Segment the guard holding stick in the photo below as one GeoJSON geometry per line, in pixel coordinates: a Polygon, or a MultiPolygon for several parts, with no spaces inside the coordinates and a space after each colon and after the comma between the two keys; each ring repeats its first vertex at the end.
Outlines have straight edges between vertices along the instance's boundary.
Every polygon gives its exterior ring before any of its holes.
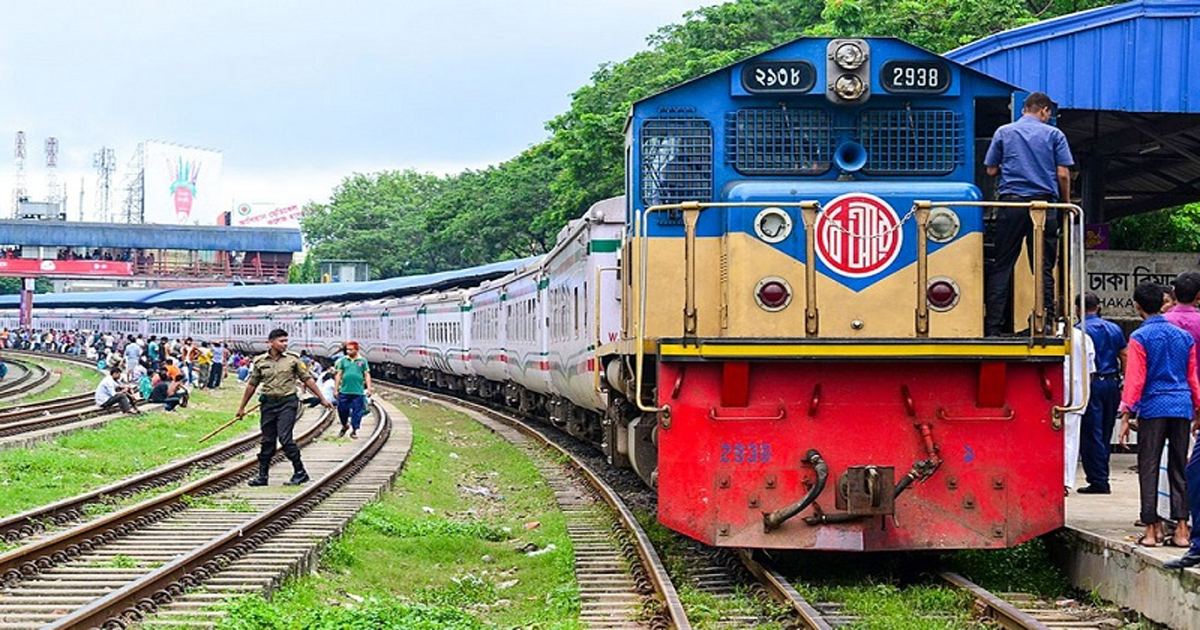
{"type": "Polygon", "coordinates": [[[285,455],[293,464],[294,474],[284,485],[300,485],[310,480],[302,462],[299,447],[294,443],[293,430],[298,415],[299,401],[296,391],[296,381],[300,380],[327,409],[333,409],[333,404],[324,398],[310,373],[296,354],[287,352],[288,332],[282,329],[274,329],[268,335],[269,351],[255,358],[237,416],[241,419],[246,413],[246,406],[261,384],[262,388],[259,397],[261,412],[260,424],[262,433],[258,476],[249,482],[250,486],[267,486],[271,460],[275,453],[277,439],[285,455]]]}

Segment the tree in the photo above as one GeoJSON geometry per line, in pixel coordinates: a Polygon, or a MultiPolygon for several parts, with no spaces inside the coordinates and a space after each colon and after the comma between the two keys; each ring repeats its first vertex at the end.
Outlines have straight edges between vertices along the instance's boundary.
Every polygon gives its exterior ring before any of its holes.
{"type": "Polygon", "coordinates": [[[1183,206],[1119,218],[1110,223],[1110,245],[1113,249],[1164,252],[1191,252],[1200,251],[1200,202],[1183,206]]]}
{"type": "Polygon", "coordinates": [[[305,257],[304,262],[298,263],[293,262],[290,266],[288,273],[288,284],[307,283],[315,283],[320,281],[319,272],[319,266],[317,258],[310,254],[305,257]]]}
{"type": "MultiPolygon", "coordinates": [[[[2,277],[0,280],[0,295],[19,295],[22,290],[23,279],[11,277],[2,277]]],[[[34,293],[39,294],[50,293],[53,289],[53,284],[51,280],[44,278],[36,278],[35,283],[34,293]]]]}

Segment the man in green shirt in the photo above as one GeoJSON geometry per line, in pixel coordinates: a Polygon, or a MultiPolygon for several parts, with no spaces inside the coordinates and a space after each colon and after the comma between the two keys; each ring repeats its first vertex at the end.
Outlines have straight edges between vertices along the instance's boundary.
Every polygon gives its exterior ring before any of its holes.
{"type": "Polygon", "coordinates": [[[346,355],[338,359],[334,366],[336,378],[335,387],[338,394],[337,408],[341,423],[340,438],[350,429],[352,439],[357,439],[357,434],[365,408],[365,397],[370,394],[371,380],[368,363],[365,358],[359,357],[359,344],[355,341],[348,341],[346,345],[346,355]]]}

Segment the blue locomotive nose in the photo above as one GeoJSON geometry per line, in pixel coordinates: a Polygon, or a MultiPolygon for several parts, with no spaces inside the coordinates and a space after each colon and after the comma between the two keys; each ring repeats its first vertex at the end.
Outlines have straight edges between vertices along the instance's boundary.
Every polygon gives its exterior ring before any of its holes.
{"type": "Polygon", "coordinates": [[[867,162],[868,153],[864,146],[854,141],[848,140],[841,143],[835,151],[834,157],[834,161],[838,168],[845,172],[856,172],[862,169],[867,162]]]}

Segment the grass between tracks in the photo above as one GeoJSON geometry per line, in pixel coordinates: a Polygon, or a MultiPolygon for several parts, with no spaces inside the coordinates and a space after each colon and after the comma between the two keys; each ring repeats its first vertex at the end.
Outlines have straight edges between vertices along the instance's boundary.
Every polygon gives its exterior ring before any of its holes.
{"type": "Polygon", "coordinates": [[[17,399],[9,401],[0,402],[0,408],[5,408],[93,391],[103,376],[100,372],[89,367],[73,363],[39,357],[35,360],[27,359],[41,365],[47,369],[59,374],[60,378],[53,386],[43,391],[17,399]]]}
{"type": "Polygon", "coordinates": [[[228,630],[383,628],[443,629],[501,627],[578,628],[579,596],[573,573],[574,555],[563,517],[553,495],[532,461],[520,450],[463,415],[430,403],[420,404],[399,396],[387,396],[411,419],[414,437],[412,450],[393,491],[363,510],[351,523],[346,532],[324,550],[318,571],[290,582],[269,601],[256,595],[229,602],[221,628],[228,630]]]}
{"type": "MultiPolygon", "coordinates": [[[[0,452],[0,516],[6,516],[79,494],[213,446],[214,441],[199,444],[197,439],[232,418],[243,388],[234,380],[216,391],[194,391],[190,407],[171,413],[164,412],[160,405],[142,404],[143,415],[117,418],[99,428],[74,432],[28,449],[17,448],[0,452]]],[[[253,428],[254,419],[246,419],[217,438],[217,442],[253,428]]]]}

